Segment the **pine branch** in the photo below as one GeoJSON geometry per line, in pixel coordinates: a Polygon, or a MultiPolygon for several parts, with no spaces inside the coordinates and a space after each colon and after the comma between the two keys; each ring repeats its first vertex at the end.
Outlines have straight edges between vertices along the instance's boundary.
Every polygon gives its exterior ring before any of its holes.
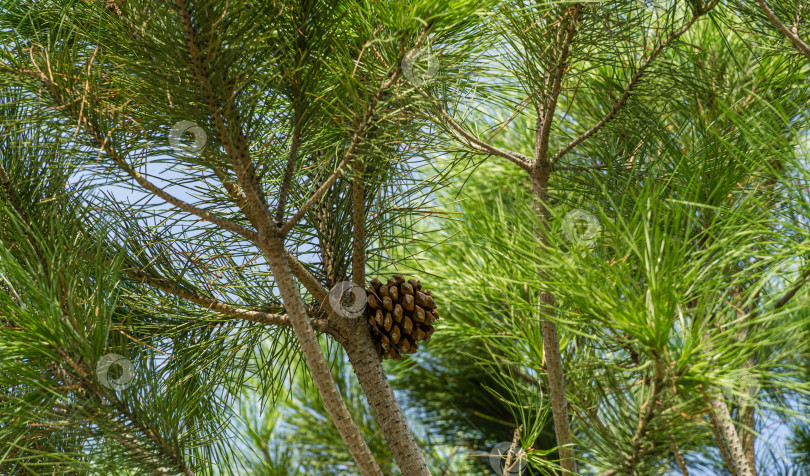
{"type": "MultiPolygon", "coordinates": [[[[122,270],[128,275],[153,287],[186,300],[208,310],[212,310],[228,316],[268,325],[290,327],[291,323],[288,316],[268,313],[240,308],[201,294],[193,293],[150,276],[143,272],[130,269],[122,270]]],[[[314,329],[322,332],[326,331],[326,322],[322,319],[311,319],[310,322],[314,329]]]]}
{"type": "Polygon", "coordinates": [[[364,168],[362,162],[358,158],[355,162],[352,180],[352,209],[353,223],[352,246],[352,275],[354,284],[365,289],[366,242],[366,221],[365,198],[365,190],[363,182],[363,176],[364,168]]]}
{"type": "Polygon", "coordinates": [[[229,177],[225,171],[218,167],[212,167],[212,170],[220,181],[227,193],[245,215],[250,222],[254,222],[255,218],[254,218],[248,202],[244,194],[237,183],[236,183],[229,177]]]}
{"type": "MultiPolygon", "coordinates": [[[[0,162],[0,181],[8,196],[11,203],[12,207],[23,221],[24,228],[24,232],[29,242],[33,245],[36,241],[29,228],[32,222],[30,218],[24,209],[4,166],[0,162]]],[[[38,246],[34,246],[35,251],[42,267],[43,271],[48,270],[50,266],[38,246]]]]}
{"type": "Polygon", "coordinates": [[[652,448],[644,448],[644,439],[649,429],[649,427],[656,413],[656,409],[659,405],[660,394],[663,387],[662,363],[657,360],[654,363],[656,376],[653,380],[653,384],[652,394],[647,402],[642,406],[642,411],[646,406],[646,411],[639,415],[639,425],[632,439],[634,443],[633,452],[631,457],[627,462],[627,474],[635,474],[637,465],[644,454],[652,448]]]}
{"type": "MultiPolygon", "coordinates": [[[[717,443],[729,469],[733,476],[755,476],[755,468],[749,467],[745,451],[723,396],[719,391],[711,390],[707,391],[699,385],[704,400],[709,406],[709,417],[717,443]]],[[[709,331],[704,333],[704,341],[709,342],[709,331]]],[[[707,346],[710,353],[713,348],[710,342],[707,346]]]]}
{"type": "Polygon", "coordinates": [[[564,17],[569,16],[565,36],[560,46],[560,53],[555,70],[548,101],[543,105],[542,112],[538,109],[538,122],[540,126],[536,134],[533,167],[544,166],[537,164],[547,162],[547,156],[550,134],[559,97],[561,92],[564,75],[568,60],[570,47],[576,32],[576,27],[583,9],[582,4],[577,3],[570,8],[570,12],[565,12],[564,17]]]}
{"type": "Polygon", "coordinates": [[[53,81],[40,69],[33,56],[33,47],[29,51],[31,60],[37,71],[40,82],[63,109],[77,113],[73,117],[105,152],[119,168],[129,175],[145,189],[162,199],[180,209],[246,238],[251,239],[256,235],[254,231],[220,217],[177,198],[173,196],[151,182],[126,162],[118,153],[113,146],[109,136],[102,135],[87,119],[87,115],[76,112],[72,101],[67,100],[58,89],[53,81]]]}
{"type": "Polygon", "coordinates": [[[664,50],[667,46],[687,32],[709,9],[708,7],[695,13],[687,24],[677,31],[668,36],[650,55],[631,79],[619,100],[605,117],[587,131],[572,141],[557,152],[549,161],[556,162],[573,149],[583,142],[590,138],[616,117],[628,100],[644,75],[653,62],[664,50]]]}
{"type": "Polygon", "coordinates": [[[783,23],[779,19],[766,3],[765,0],[757,0],[762,10],[769,19],[791,42],[797,50],[809,59],[810,59],[810,46],[806,43],[797,35],[795,31],[792,31],[783,23]]]}
{"type": "MultiPolygon", "coordinates": [[[[543,244],[547,244],[546,234],[548,229],[549,212],[547,207],[550,166],[547,156],[550,129],[560,92],[570,48],[582,10],[582,5],[578,3],[571,7],[568,22],[565,26],[565,35],[559,47],[560,52],[549,99],[542,109],[538,108],[535,136],[534,159],[529,170],[536,213],[542,222],[543,229],[538,230],[538,239],[543,244]]],[[[541,319],[541,332],[551,399],[551,409],[557,445],[563,471],[570,474],[579,474],[573,444],[573,436],[571,432],[564,372],[556,325],[544,316],[541,319]]],[[[554,306],[554,296],[544,290],[540,295],[543,314],[552,315],[554,306]]],[[[540,279],[549,280],[545,272],[540,272],[540,279]]],[[[561,23],[560,32],[564,29],[561,23]]]]}
{"type": "MultiPolygon", "coordinates": [[[[231,142],[220,112],[220,106],[209,83],[206,67],[197,45],[196,35],[185,0],[177,0],[178,11],[182,19],[187,44],[197,78],[209,107],[209,111],[252,211],[253,223],[258,232],[256,243],[267,260],[312,376],[327,410],[362,474],[367,475],[377,475],[382,473],[337,390],[331,373],[309,319],[299,291],[292,278],[292,272],[283,239],[297,220],[291,220],[289,228],[280,230],[271,220],[270,213],[250,158],[246,140],[240,124],[236,117],[228,117],[228,124],[234,127],[235,142],[231,142]]],[[[353,140],[353,146],[347,152],[347,159],[359,142],[353,140]]],[[[301,218],[306,210],[301,209],[297,217],[301,218]]]]}
{"type": "MultiPolygon", "coordinates": [[[[255,226],[260,233],[266,233],[275,228],[270,219],[268,206],[265,198],[253,164],[250,158],[247,141],[241,126],[241,121],[231,112],[227,118],[231,131],[226,126],[222,112],[223,107],[210,84],[208,71],[202,57],[186,0],[177,0],[178,13],[181,17],[186,44],[192,61],[194,75],[200,87],[211,116],[226,153],[230,160],[240,184],[251,207],[255,226]],[[232,141],[231,133],[235,136],[232,141]]],[[[229,106],[225,112],[233,110],[229,106]]]]}
{"type": "Polygon", "coordinates": [[[785,293],[777,302],[774,307],[774,310],[778,310],[787,305],[790,301],[806,283],[809,278],[810,280],[810,268],[804,272],[796,283],[792,286],[790,290],[785,293]]]}
{"type": "MultiPolygon", "coordinates": [[[[460,125],[439,105],[437,101],[434,101],[436,109],[445,122],[457,133],[452,135],[456,140],[469,147],[477,151],[504,158],[512,162],[525,171],[529,171],[532,158],[519,153],[501,149],[479,139],[467,131],[460,125]]],[[[427,93],[417,87],[425,98],[432,99],[427,93]]]]}
{"type": "Polygon", "coordinates": [[[346,444],[362,475],[383,475],[379,466],[353,420],[336,386],[319,344],[307,317],[303,301],[293,280],[289,262],[285,257],[285,250],[281,236],[277,234],[268,237],[264,251],[290,319],[313,378],[327,410],[342,438],[346,444]]]}
{"type": "Polygon", "coordinates": [[[708,407],[707,413],[715,440],[728,470],[731,476],[738,476],[735,467],[734,462],[729,452],[718,423],[717,418],[712,408],[711,401],[704,395],[704,399],[708,407]]]}
{"type": "Polygon", "coordinates": [[[276,217],[276,223],[280,226],[283,222],[286,203],[293,176],[294,167],[297,158],[300,141],[302,122],[297,111],[295,111],[293,120],[294,122],[290,149],[287,163],[279,194],[279,199],[276,217]]]}
{"type": "MultiPolygon", "coordinates": [[[[56,377],[70,386],[80,386],[79,394],[103,405],[109,404],[134,426],[136,430],[154,445],[161,452],[161,456],[172,462],[173,469],[162,467],[149,471],[154,476],[169,476],[179,472],[187,476],[194,476],[195,474],[186,464],[182,457],[165,440],[142,424],[138,418],[124,406],[122,402],[116,399],[112,399],[101,389],[93,383],[90,370],[85,365],[75,361],[65,348],[60,347],[54,349],[62,358],[79,376],[78,380],[62,370],[57,364],[50,367],[56,377]]],[[[130,455],[133,459],[146,467],[153,467],[159,464],[159,459],[153,454],[139,445],[120,422],[115,418],[110,418],[109,423],[118,426],[118,431],[113,432],[112,436],[130,455]]]]}
{"type": "MultiPolygon", "coordinates": [[[[353,134],[350,144],[337,168],[287,223],[282,228],[280,232],[282,236],[286,236],[293,227],[301,220],[308,210],[318,202],[332,185],[343,173],[352,161],[355,151],[359,148],[366,129],[373,121],[376,107],[388,91],[398,80],[402,73],[402,66],[400,61],[389,79],[383,83],[368,105],[363,118],[353,134]]],[[[415,49],[423,42],[430,30],[429,24],[420,36],[416,43],[415,49]]]]}
{"type": "Polygon", "coordinates": [[[508,451],[506,460],[504,464],[504,470],[508,473],[506,474],[511,474],[513,465],[513,459],[515,460],[515,464],[517,464],[520,469],[520,459],[521,455],[519,453],[522,451],[519,448],[520,435],[522,430],[522,425],[520,425],[513,431],[513,439],[511,443],[510,447],[508,451]]]}

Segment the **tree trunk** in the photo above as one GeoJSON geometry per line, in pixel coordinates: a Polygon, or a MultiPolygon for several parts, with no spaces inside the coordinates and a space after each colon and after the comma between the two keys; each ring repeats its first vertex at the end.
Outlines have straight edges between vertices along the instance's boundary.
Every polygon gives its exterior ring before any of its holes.
{"type": "Polygon", "coordinates": [[[741,442],[727,406],[722,396],[719,392],[713,391],[710,394],[710,403],[717,417],[717,421],[719,429],[725,440],[735,467],[739,476],[755,476],[754,470],[750,466],[743,446],[741,442]]]}
{"type": "Polygon", "coordinates": [[[380,468],[350,415],[341,397],[308,318],[304,304],[293,278],[285,253],[282,239],[278,237],[268,237],[262,241],[264,253],[267,259],[281,295],[283,302],[317,388],[328,412],[363,475],[383,475],[380,468]]]}
{"type": "MultiPolygon", "coordinates": [[[[545,360],[551,398],[551,409],[557,443],[559,449],[560,463],[565,474],[578,474],[568,412],[568,404],[564,379],[564,374],[556,324],[545,318],[541,318],[541,330],[545,360]]],[[[546,205],[548,198],[548,183],[551,170],[546,161],[536,163],[531,173],[532,187],[535,203],[535,210],[546,228],[549,215],[546,205]]],[[[554,297],[549,293],[541,292],[540,299],[543,308],[541,312],[545,315],[552,315],[554,305],[554,297]]],[[[547,244],[545,230],[538,230],[537,237],[540,243],[547,244]]],[[[541,272],[541,279],[549,280],[548,276],[541,272]]]]}
{"type": "Polygon", "coordinates": [[[400,408],[372,342],[367,322],[361,318],[356,321],[353,331],[341,340],[355,373],[372,409],[386,441],[390,448],[399,468],[404,476],[430,476],[430,472],[423,458],[422,453],[414,438],[403,413],[400,408]]]}

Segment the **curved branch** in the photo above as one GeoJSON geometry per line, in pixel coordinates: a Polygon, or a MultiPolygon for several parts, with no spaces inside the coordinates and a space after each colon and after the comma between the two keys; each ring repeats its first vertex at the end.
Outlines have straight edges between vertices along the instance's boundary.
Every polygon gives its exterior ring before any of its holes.
{"type": "Polygon", "coordinates": [[[467,131],[456,122],[452,118],[448,113],[437,106],[437,110],[444,120],[458,135],[454,135],[455,139],[478,151],[505,158],[516,164],[524,170],[528,172],[533,158],[519,153],[501,149],[479,139],[467,131]]]}
{"type": "Polygon", "coordinates": [[[450,128],[456,131],[456,134],[451,133],[456,140],[477,151],[504,158],[514,163],[528,172],[533,159],[528,156],[515,152],[499,148],[479,139],[467,131],[450,116],[441,106],[438,101],[417,85],[414,85],[418,92],[425,98],[431,101],[439,114],[450,128]]]}

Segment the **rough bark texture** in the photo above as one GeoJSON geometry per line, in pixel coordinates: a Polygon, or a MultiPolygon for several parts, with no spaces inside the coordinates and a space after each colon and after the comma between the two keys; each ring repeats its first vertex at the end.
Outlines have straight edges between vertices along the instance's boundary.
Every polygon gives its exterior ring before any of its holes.
{"type": "MultiPolygon", "coordinates": [[[[753,406],[744,406],[740,411],[740,423],[746,427],[741,434],[741,443],[745,452],[747,462],[752,471],[755,471],[756,466],[755,449],[755,440],[756,436],[754,431],[755,419],[755,412],[753,406]]],[[[749,395],[753,397],[753,391],[749,388],[749,395]]]]}
{"type": "Polygon", "coordinates": [[[402,411],[399,406],[374,347],[366,320],[358,319],[352,323],[352,329],[339,339],[345,350],[390,449],[403,476],[429,476],[430,472],[402,411]]]}
{"type": "Polygon", "coordinates": [[[753,470],[750,466],[743,446],[741,442],[727,406],[720,393],[715,392],[710,394],[709,400],[714,411],[717,416],[717,423],[720,432],[725,440],[735,467],[739,476],[754,476],[755,474],[753,470]]]}
{"type": "MultiPolygon", "coordinates": [[[[327,409],[344,441],[363,475],[379,475],[383,474],[366,443],[361,436],[346,407],[332,378],[331,373],[309,321],[304,304],[293,278],[281,237],[263,237],[263,249],[280,292],[286,309],[315,383],[327,409]]],[[[403,474],[410,475],[403,468],[403,474]]]]}

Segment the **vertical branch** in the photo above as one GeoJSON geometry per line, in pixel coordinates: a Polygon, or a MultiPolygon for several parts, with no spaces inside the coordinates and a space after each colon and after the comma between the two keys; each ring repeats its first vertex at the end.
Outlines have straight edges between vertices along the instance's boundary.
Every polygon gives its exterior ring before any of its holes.
{"type": "MultiPolygon", "coordinates": [[[[209,79],[209,70],[207,62],[213,59],[209,56],[204,59],[197,43],[196,34],[186,0],[176,0],[195,76],[221,140],[250,208],[249,218],[257,229],[258,235],[256,242],[267,260],[315,384],[328,412],[359,469],[363,475],[382,475],[381,470],[350,414],[337,388],[316,336],[308,318],[305,305],[293,277],[291,265],[284,243],[285,231],[278,230],[280,226],[271,221],[271,215],[253,164],[238,114],[232,108],[233,98],[221,104],[220,99],[226,95],[214,90],[209,79]]],[[[294,163],[298,146],[296,140],[288,162],[294,163]]]]}
{"type": "Polygon", "coordinates": [[[374,346],[368,327],[368,322],[364,319],[357,319],[356,325],[343,336],[336,336],[344,348],[360,384],[388,445],[402,474],[406,476],[430,476],[430,471],[422,456],[421,451],[398,404],[374,346]]]}
{"type": "MultiPolygon", "coordinates": [[[[300,35],[296,35],[295,60],[293,66],[294,71],[292,72],[293,80],[290,82],[294,92],[293,109],[293,129],[290,149],[285,171],[280,190],[278,206],[275,220],[279,227],[283,225],[285,209],[299,147],[300,141],[301,130],[303,126],[302,107],[303,107],[302,98],[304,94],[302,90],[302,81],[298,69],[307,48],[307,21],[305,20],[302,25],[297,26],[300,35]]],[[[304,8],[304,15],[308,14],[304,8]]]]}
{"type": "Polygon", "coordinates": [[[708,407],[707,413],[715,440],[728,470],[731,476],[738,476],[732,457],[730,454],[718,422],[717,417],[712,408],[712,403],[704,393],[703,397],[708,407]]]}
{"type": "Polygon", "coordinates": [[[241,126],[241,121],[233,114],[232,109],[227,108],[228,118],[223,113],[223,105],[220,97],[213,88],[209,79],[209,70],[199,46],[195,29],[192,23],[192,17],[188,9],[187,0],[176,0],[178,11],[182,21],[182,26],[192,65],[192,72],[202,94],[222,144],[236,174],[239,183],[251,208],[255,227],[269,229],[272,224],[269,214],[268,206],[248,150],[247,141],[241,126]]]}
{"type": "Polygon", "coordinates": [[[364,165],[361,158],[354,160],[352,183],[353,233],[352,247],[353,251],[352,256],[352,276],[354,284],[361,287],[365,286],[366,242],[366,222],[365,199],[365,190],[363,179],[364,165]]]}
{"type": "Polygon", "coordinates": [[[686,463],[681,453],[677,444],[673,437],[671,445],[676,462],[681,472],[682,476],[690,476],[686,463]]]}
{"type": "Polygon", "coordinates": [[[294,169],[300,142],[300,137],[302,125],[299,115],[296,110],[293,116],[294,123],[290,149],[284,177],[281,186],[277,211],[276,214],[276,223],[280,226],[283,222],[286,203],[290,188],[294,169]]]}
{"type": "MultiPolygon", "coordinates": [[[[513,439],[508,452],[507,455],[506,461],[504,465],[504,469],[511,474],[512,465],[516,455],[518,454],[519,448],[520,435],[522,430],[522,425],[519,425],[513,433],[513,439]]],[[[519,455],[517,461],[519,464],[519,455]]]]}
{"type": "MultiPolygon", "coordinates": [[[[550,98],[543,106],[538,105],[538,117],[536,125],[534,160],[530,170],[535,209],[542,222],[542,229],[538,230],[538,239],[543,246],[548,244],[547,238],[549,214],[546,204],[548,200],[548,188],[551,169],[547,155],[550,130],[568,58],[570,45],[576,32],[576,26],[582,11],[581,4],[576,4],[566,14],[568,21],[563,23],[560,28],[565,28],[565,34],[559,47],[560,53],[552,81],[550,98]]],[[[541,331],[551,397],[551,410],[562,469],[569,474],[578,474],[569,417],[563,367],[558,337],[557,326],[546,317],[553,315],[554,303],[554,295],[544,291],[540,295],[541,312],[544,316],[541,321],[541,331]]],[[[540,272],[542,281],[548,281],[550,277],[544,272],[540,272]]]]}
{"type": "MultiPolygon", "coordinates": [[[[738,415],[741,432],[741,442],[743,446],[749,466],[754,471],[756,467],[755,448],[755,413],[754,408],[750,403],[752,398],[756,395],[757,389],[755,385],[746,385],[744,390],[748,398],[741,402],[738,415]]],[[[745,322],[747,324],[736,340],[743,342],[748,338],[753,327],[751,320],[755,317],[751,314],[746,315],[742,307],[742,290],[739,285],[736,285],[733,292],[735,313],[738,320],[745,322]]],[[[747,359],[742,368],[749,369],[754,366],[757,360],[753,355],[747,359]]],[[[755,296],[755,304],[759,299],[759,290],[755,296]]],[[[760,306],[752,305],[757,308],[760,306]]]]}

